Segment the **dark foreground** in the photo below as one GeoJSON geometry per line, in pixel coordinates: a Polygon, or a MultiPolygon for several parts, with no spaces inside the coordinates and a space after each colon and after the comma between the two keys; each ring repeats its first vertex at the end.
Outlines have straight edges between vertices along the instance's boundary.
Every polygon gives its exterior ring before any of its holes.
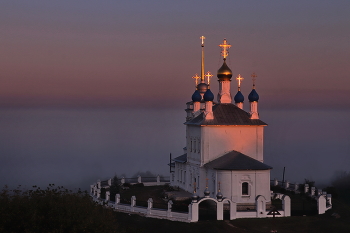
{"type": "Polygon", "coordinates": [[[184,223],[155,219],[141,217],[141,216],[116,213],[118,220],[120,232],[132,232],[179,233],[210,232],[215,233],[236,232],[234,233],[249,232],[271,232],[272,229],[287,233],[304,233],[337,232],[350,232],[350,207],[338,200],[334,200],[335,209],[328,211],[325,215],[305,216],[306,217],[300,216],[284,218],[278,218],[274,219],[270,218],[265,219],[238,219],[230,221],[226,220],[222,221],[217,221],[213,220],[207,221],[200,221],[197,223],[184,223]],[[337,217],[331,216],[336,214],[337,212],[337,217]]]}
{"type": "MultiPolygon", "coordinates": [[[[238,233],[243,232],[271,232],[271,230],[276,230],[280,232],[318,233],[323,232],[350,232],[350,191],[341,192],[338,199],[333,199],[333,208],[322,215],[304,216],[299,216],[284,218],[242,219],[218,221],[214,220],[203,220],[196,223],[190,223],[174,222],[166,220],[148,218],[137,215],[132,215],[116,212],[92,202],[90,196],[85,192],[73,192],[62,187],[51,186],[44,190],[36,189],[23,191],[3,189],[0,193],[0,232],[101,232],[105,233],[114,232],[128,232],[179,233],[185,233],[208,232],[217,233],[234,232],[238,233]]],[[[139,191],[138,196],[142,198],[141,192],[147,198],[151,193],[146,191],[152,191],[154,196],[158,196],[161,191],[160,187],[148,190],[147,187],[133,190],[133,192],[139,191]]],[[[122,195],[128,197],[128,191],[122,195]]]]}

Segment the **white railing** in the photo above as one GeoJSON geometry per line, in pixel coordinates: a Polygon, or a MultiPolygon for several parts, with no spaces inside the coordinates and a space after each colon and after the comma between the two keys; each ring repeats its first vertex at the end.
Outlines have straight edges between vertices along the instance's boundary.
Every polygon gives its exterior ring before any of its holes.
{"type": "MultiPolygon", "coordinates": [[[[319,214],[323,214],[328,210],[332,208],[332,195],[326,192],[321,189],[317,189],[316,187],[309,187],[309,184],[305,183],[306,184],[303,184],[304,188],[301,191],[302,192],[309,196],[317,201],[318,213],[319,214]]],[[[288,181],[279,181],[276,179],[270,181],[272,186],[277,186],[282,187],[289,191],[293,191],[296,193],[300,193],[300,192],[301,185],[297,183],[291,183],[288,181]]]]}

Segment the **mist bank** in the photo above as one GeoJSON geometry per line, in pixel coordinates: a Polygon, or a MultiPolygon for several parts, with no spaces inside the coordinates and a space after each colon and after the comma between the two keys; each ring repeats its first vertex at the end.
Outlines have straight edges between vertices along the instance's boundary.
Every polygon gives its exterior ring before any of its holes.
{"type": "MultiPolygon", "coordinates": [[[[98,179],[106,179],[116,175],[122,175],[131,176],[138,172],[149,172],[166,176],[169,174],[169,154],[177,156],[182,154],[182,149],[185,145],[185,113],[182,108],[110,108],[30,108],[0,108],[0,115],[0,186],[6,185],[15,186],[19,185],[31,187],[33,185],[46,186],[51,183],[68,187],[86,189],[98,179]]],[[[273,167],[271,178],[282,179],[283,167],[286,167],[285,179],[294,182],[303,182],[305,178],[316,181],[316,185],[329,183],[331,178],[336,171],[342,170],[347,171],[350,164],[349,132],[350,124],[350,110],[321,109],[275,110],[260,108],[260,118],[269,125],[265,128],[264,153],[265,163],[273,167]]]]}

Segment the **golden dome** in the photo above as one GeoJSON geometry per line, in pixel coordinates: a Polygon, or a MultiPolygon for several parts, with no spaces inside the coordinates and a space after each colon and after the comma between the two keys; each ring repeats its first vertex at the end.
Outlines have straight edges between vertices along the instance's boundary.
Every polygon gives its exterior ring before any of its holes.
{"type": "Polygon", "coordinates": [[[232,74],[232,73],[231,69],[227,66],[225,59],[224,62],[220,69],[219,69],[217,73],[217,77],[221,80],[231,80],[232,74]]]}

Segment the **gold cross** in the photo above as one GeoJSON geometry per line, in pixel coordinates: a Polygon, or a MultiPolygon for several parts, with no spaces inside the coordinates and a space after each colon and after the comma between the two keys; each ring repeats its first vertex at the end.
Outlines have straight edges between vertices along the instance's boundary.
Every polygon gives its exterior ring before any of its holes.
{"type": "Polygon", "coordinates": [[[251,75],[253,82],[253,86],[255,86],[255,83],[257,75],[254,73],[256,72],[252,73],[251,75]]]}
{"type": "Polygon", "coordinates": [[[198,83],[198,79],[199,79],[201,78],[197,75],[199,74],[194,74],[196,75],[191,78],[195,79],[195,82],[197,88],[198,83]]]}
{"type": "Polygon", "coordinates": [[[213,76],[211,73],[211,72],[208,71],[205,76],[206,77],[207,77],[208,86],[210,83],[210,78],[214,77],[213,76]]]}
{"type": "Polygon", "coordinates": [[[222,49],[221,55],[224,57],[225,60],[228,55],[228,50],[231,46],[229,43],[228,45],[226,39],[224,39],[223,42],[224,43],[219,45],[222,49]]]}
{"type": "Polygon", "coordinates": [[[236,79],[238,82],[238,87],[242,86],[241,85],[241,81],[245,78],[241,77],[240,73],[236,78],[236,79]]]}
{"type": "Polygon", "coordinates": [[[202,47],[204,44],[204,39],[207,39],[203,36],[200,37],[200,38],[202,42],[202,47]]]}

